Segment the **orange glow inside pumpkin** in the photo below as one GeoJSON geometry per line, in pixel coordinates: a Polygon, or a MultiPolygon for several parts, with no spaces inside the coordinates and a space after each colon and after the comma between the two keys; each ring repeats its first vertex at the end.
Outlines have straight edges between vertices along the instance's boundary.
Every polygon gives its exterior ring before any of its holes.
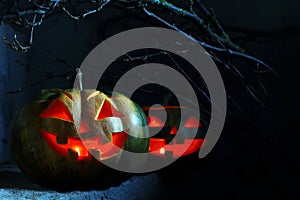
{"type": "MultiPolygon", "coordinates": [[[[185,156],[193,153],[199,150],[201,147],[204,141],[205,140],[201,138],[191,139],[184,139],[184,143],[182,144],[183,143],[178,144],[175,138],[173,144],[166,144],[166,139],[162,138],[155,138],[151,137],[150,140],[149,152],[154,155],[158,156],[163,157],[165,156],[167,152],[171,152],[173,157],[176,158],[181,156],[185,156]]],[[[162,127],[165,125],[157,116],[153,115],[149,115],[147,118],[149,128],[155,128],[162,127]]],[[[186,128],[199,128],[203,127],[201,122],[194,116],[190,116],[186,121],[184,124],[185,129],[186,128]]],[[[183,109],[186,107],[170,106],[166,106],[164,107],[156,108],[153,110],[172,109],[183,109]]],[[[177,134],[178,130],[175,126],[173,126],[169,134],[173,135],[177,134]]],[[[144,111],[148,109],[144,107],[144,111]]]]}
{"type": "Polygon", "coordinates": [[[196,117],[192,116],[188,118],[184,125],[184,127],[189,128],[198,128],[203,127],[202,124],[196,117]]]}
{"type": "Polygon", "coordinates": [[[115,117],[122,118],[124,115],[113,107],[109,101],[105,100],[100,111],[99,115],[97,116],[97,120],[99,120],[109,117],[113,117],[111,116],[115,117]]]}
{"type": "Polygon", "coordinates": [[[82,120],[78,131],[79,134],[84,133],[90,131],[90,129],[88,125],[85,120],[82,120]]]}
{"type": "Polygon", "coordinates": [[[164,122],[161,121],[158,117],[151,115],[150,114],[147,118],[149,128],[150,127],[155,127],[153,128],[158,127],[162,127],[164,126],[164,122]]]}
{"type": "Polygon", "coordinates": [[[178,131],[176,127],[174,126],[173,126],[170,132],[171,135],[177,134],[178,131]]]}
{"type": "Polygon", "coordinates": [[[167,152],[171,152],[173,153],[173,157],[176,158],[181,156],[185,156],[195,152],[199,150],[201,147],[203,143],[204,139],[185,139],[184,144],[178,144],[176,143],[176,139],[174,139],[174,144],[166,144],[166,140],[165,139],[155,138],[150,138],[150,143],[149,152],[154,155],[164,157],[166,153],[167,152]]]}
{"type": "Polygon", "coordinates": [[[123,132],[115,133],[112,136],[112,142],[108,143],[102,143],[102,139],[100,135],[87,139],[81,140],[80,138],[68,137],[68,144],[56,144],[56,134],[39,129],[40,133],[49,146],[54,150],[60,155],[66,157],[68,156],[68,151],[71,150],[77,154],[77,161],[87,160],[91,160],[91,153],[87,150],[95,150],[99,151],[100,155],[100,159],[105,159],[113,156],[119,153],[121,148],[123,147],[128,137],[127,133],[123,132]]]}

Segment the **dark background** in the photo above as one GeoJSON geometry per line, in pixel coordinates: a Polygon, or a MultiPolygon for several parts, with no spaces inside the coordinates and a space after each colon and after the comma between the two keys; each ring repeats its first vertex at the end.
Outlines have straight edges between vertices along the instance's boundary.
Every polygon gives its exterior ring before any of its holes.
{"type": "MultiPolygon", "coordinates": [[[[215,197],[235,199],[251,199],[260,197],[282,199],[299,199],[299,174],[299,133],[298,129],[299,119],[298,87],[300,40],[300,2],[296,0],[278,1],[280,0],[242,1],[235,0],[223,1],[211,0],[205,2],[208,7],[213,8],[220,21],[233,40],[242,46],[246,51],[270,64],[279,73],[279,79],[269,74],[262,76],[269,93],[265,100],[266,107],[262,106],[249,95],[241,84],[236,80],[224,81],[228,91],[238,106],[231,102],[229,106],[231,110],[221,137],[214,149],[205,159],[198,160],[196,156],[179,160],[177,163],[159,172],[159,181],[155,181],[155,192],[151,197],[185,198],[194,197],[198,199],[205,197],[215,197]]],[[[34,46],[26,55],[7,50],[8,81],[5,89],[15,89],[39,80],[47,73],[62,73],[70,68],[66,65],[57,61],[58,57],[68,61],[71,66],[79,67],[84,58],[95,46],[108,37],[119,32],[132,28],[144,26],[161,26],[161,24],[150,19],[143,15],[138,18],[118,9],[106,8],[101,12],[77,23],[65,15],[54,17],[47,20],[36,32],[34,46]]],[[[67,88],[72,86],[71,82],[64,78],[56,78],[13,95],[4,95],[1,101],[6,123],[6,130],[9,130],[9,124],[13,114],[20,106],[25,101],[39,92],[41,88],[67,88]]],[[[2,144],[3,152],[8,151],[9,133],[4,134],[2,144]]],[[[12,36],[12,31],[8,26],[4,34],[12,36]]],[[[2,161],[11,161],[11,157],[5,155],[2,161]]]]}

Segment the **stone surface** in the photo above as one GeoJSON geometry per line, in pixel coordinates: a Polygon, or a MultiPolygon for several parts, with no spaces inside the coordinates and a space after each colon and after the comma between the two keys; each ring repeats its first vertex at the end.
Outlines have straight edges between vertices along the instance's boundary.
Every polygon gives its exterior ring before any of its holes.
{"type": "Polygon", "coordinates": [[[61,199],[65,200],[70,199],[74,200],[91,199],[99,199],[104,200],[108,199],[112,200],[117,199],[153,199],[157,198],[157,193],[155,192],[159,186],[159,180],[158,175],[152,174],[141,176],[136,176],[124,182],[120,185],[116,187],[112,187],[106,190],[77,191],[73,191],[67,192],[62,193],[44,188],[34,183],[30,180],[25,177],[18,169],[18,168],[12,165],[2,165],[0,168],[0,200],[9,199],[29,199],[36,200],[34,199],[42,200],[61,199]]]}

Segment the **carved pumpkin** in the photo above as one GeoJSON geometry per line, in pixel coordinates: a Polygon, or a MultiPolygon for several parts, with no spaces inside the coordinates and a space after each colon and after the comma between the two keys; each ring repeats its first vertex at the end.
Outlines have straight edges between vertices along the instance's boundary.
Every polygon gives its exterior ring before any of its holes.
{"type": "Polygon", "coordinates": [[[152,108],[149,114],[149,107],[144,107],[143,109],[146,114],[151,135],[155,135],[150,138],[149,152],[153,155],[161,157],[171,156],[173,158],[177,158],[181,156],[185,156],[193,153],[199,151],[202,145],[204,139],[202,123],[194,116],[192,111],[185,107],[173,106],[167,106],[161,107],[152,108]],[[179,135],[180,137],[171,142],[177,133],[178,128],[180,121],[180,116],[183,117],[184,124],[183,127],[183,132],[179,135]],[[197,132],[196,138],[192,138],[189,133],[196,130],[197,132]],[[162,119],[165,112],[167,116],[165,122],[162,119]]]}
{"type": "Polygon", "coordinates": [[[12,128],[12,135],[11,142],[12,152],[17,163],[22,171],[38,183],[53,187],[67,186],[69,187],[76,186],[84,188],[94,184],[101,185],[114,182],[122,179],[122,174],[102,164],[99,160],[112,159],[117,162],[121,158],[123,149],[133,152],[148,152],[149,144],[149,139],[144,136],[148,135],[146,118],[143,112],[136,104],[126,97],[120,94],[109,97],[103,93],[95,90],[61,90],[53,89],[51,90],[44,90],[38,98],[25,104],[15,117],[12,128]],[[81,112],[84,108],[85,112],[81,112]]]}

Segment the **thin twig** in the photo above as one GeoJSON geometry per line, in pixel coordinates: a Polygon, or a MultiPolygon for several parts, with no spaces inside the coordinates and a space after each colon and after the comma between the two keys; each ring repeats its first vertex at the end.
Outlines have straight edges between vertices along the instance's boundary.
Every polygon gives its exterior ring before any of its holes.
{"type": "Polygon", "coordinates": [[[165,24],[167,26],[181,33],[193,41],[208,49],[219,52],[224,52],[224,53],[228,52],[231,55],[237,56],[251,61],[259,64],[266,67],[267,69],[271,71],[276,75],[278,74],[266,63],[254,57],[244,53],[235,51],[225,48],[221,48],[210,45],[202,41],[200,41],[196,39],[190,35],[181,30],[175,26],[169,23],[153,13],[144,8],[145,13],[150,16],[165,24]]]}
{"type": "Polygon", "coordinates": [[[65,77],[70,76],[74,74],[76,74],[76,69],[71,69],[73,70],[69,70],[69,71],[57,74],[50,74],[45,78],[42,79],[38,81],[27,85],[23,87],[21,87],[15,90],[9,90],[5,92],[8,94],[15,94],[27,89],[35,86],[40,85],[40,84],[52,79],[57,78],[65,77]]]}

